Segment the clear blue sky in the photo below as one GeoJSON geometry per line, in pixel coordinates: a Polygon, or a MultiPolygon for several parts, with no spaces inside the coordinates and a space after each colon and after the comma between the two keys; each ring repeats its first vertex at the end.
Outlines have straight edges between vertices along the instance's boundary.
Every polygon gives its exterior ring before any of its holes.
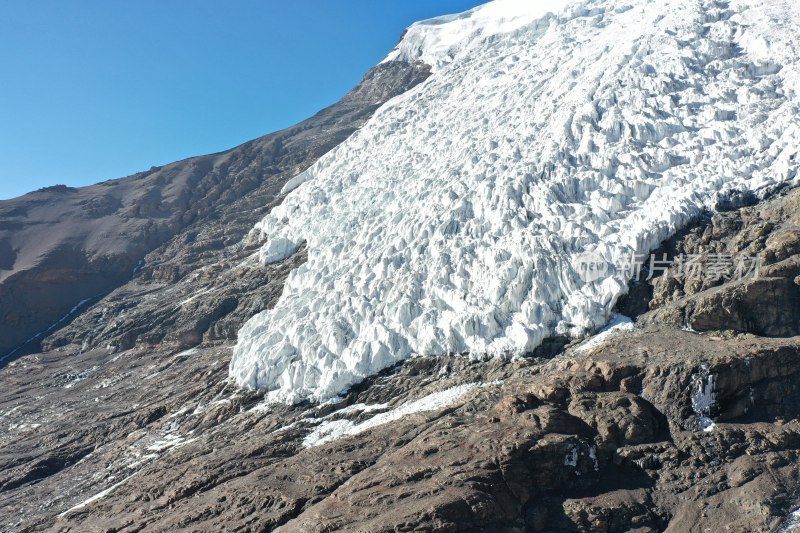
{"type": "Polygon", "coordinates": [[[404,28],[414,21],[473,8],[484,0],[139,0],[0,0],[0,198],[9,198],[40,187],[60,183],[77,186],[123,176],[186,157],[219,151],[295,123],[336,101],[396,44],[404,28]]]}

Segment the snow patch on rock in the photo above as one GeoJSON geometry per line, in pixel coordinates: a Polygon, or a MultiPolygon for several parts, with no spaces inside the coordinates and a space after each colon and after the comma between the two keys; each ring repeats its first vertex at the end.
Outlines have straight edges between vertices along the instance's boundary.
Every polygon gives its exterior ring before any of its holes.
{"type": "Polygon", "coordinates": [[[104,498],[123,485],[139,473],[137,472],[129,476],[114,484],[108,488],[94,495],[60,514],[59,517],[64,517],[75,511],[82,509],[104,498]]]}
{"type": "Polygon", "coordinates": [[[634,330],[634,324],[631,318],[620,314],[614,314],[608,325],[601,330],[594,336],[578,347],[575,351],[582,352],[588,352],[599,346],[604,344],[618,332],[629,331],[634,330]]]}
{"type": "Polygon", "coordinates": [[[800,531],[800,509],[796,509],[790,516],[785,527],[780,531],[783,533],[796,532],[800,531]]]}
{"type": "Polygon", "coordinates": [[[711,411],[716,405],[716,398],[715,387],[716,375],[708,373],[708,368],[704,367],[701,370],[701,374],[694,376],[693,385],[696,389],[692,399],[692,408],[697,417],[697,425],[699,430],[709,432],[713,431],[715,424],[711,416],[711,411]]]}
{"type": "MultiPolygon", "coordinates": [[[[387,412],[378,414],[369,419],[357,424],[349,420],[335,420],[323,422],[303,440],[304,446],[309,447],[317,446],[349,436],[356,435],[377,426],[392,422],[408,415],[442,409],[456,402],[478,385],[472,384],[465,384],[432,394],[415,401],[404,404],[387,412]]],[[[384,408],[386,406],[382,404],[372,409],[368,406],[364,406],[363,413],[384,408]]],[[[347,408],[334,413],[338,415],[347,412],[347,408]]]]}

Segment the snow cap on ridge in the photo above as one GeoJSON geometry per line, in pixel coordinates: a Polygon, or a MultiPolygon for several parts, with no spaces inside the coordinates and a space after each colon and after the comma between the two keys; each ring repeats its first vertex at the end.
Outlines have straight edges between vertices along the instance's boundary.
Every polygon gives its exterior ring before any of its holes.
{"type": "Polygon", "coordinates": [[[407,62],[422,61],[436,69],[449,62],[459,53],[469,48],[481,40],[490,36],[515,31],[551,13],[557,13],[574,0],[495,0],[463,13],[433,18],[415,23],[409,27],[400,42],[384,61],[398,60],[407,62]]]}

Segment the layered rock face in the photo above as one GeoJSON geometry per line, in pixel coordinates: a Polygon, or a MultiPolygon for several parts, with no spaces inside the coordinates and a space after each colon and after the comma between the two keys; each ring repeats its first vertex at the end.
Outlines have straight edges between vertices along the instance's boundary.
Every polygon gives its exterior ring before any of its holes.
{"type": "Polygon", "coordinates": [[[341,101],[308,120],[286,130],[257,139],[226,152],[188,159],[125,178],[79,189],[54,187],[0,203],[0,360],[18,355],[12,352],[30,339],[31,343],[20,351],[35,349],[39,341],[66,323],[89,305],[116,289],[101,309],[81,319],[84,324],[63,332],[47,346],[76,341],[128,348],[138,341],[158,343],[170,333],[180,343],[197,344],[215,321],[217,330],[209,332],[210,338],[233,338],[241,322],[263,308],[255,288],[267,285],[264,274],[245,269],[233,284],[217,275],[223,270],[231,271],[248,256],[240,243],[253,225],[271,209],[285,183],[353,133],[381,104],[425,80],[430,69],[421,63],[389,62],[377,66],[341,101]],[[172,291],[178,302],[199,291],[215,291],[218,297],[202,309],[195,306],[164,309],[147,308],[153,290],[171,288],[183,280],[184,286],[172,291]],[[219,321],[237,310],[241,312],[224,325],[219,321]],[[202,280],[186,280],[191,273],[202,280]]]}
{"type": "Polygon", "coordinates": [[[800,196],[793,193],[768,204],[718,214],[708,223],[699,225],[682,238],[673,249],[673,253],[693,258],[694,267],[675,265],[656,283],[650,312],[645,321],[690,327],[698,331],[719,330],[732,330],[770,336],[800,335],[800,215],[800,196]],[[735,275],[737,257],[753,258],[745,267],[754,275],[726,281],[735,275]],[[706,275],[715,264],[720,276],[706,275]]]}
{"type": "MultiPolygon", "coordinates": [[[[226,377],[233,344],[216,340],[182,352],[169,343],[111,353],[103,348],[81,352],[77,344],[19,359],[3,370],[5,386],[0,394],[0,422],[8,429],[0,438],[0,522],[9,531],[426,531],[774,531],[788,525],[800,499],[800,337],[736,331],[736,320],[699,333],[658,314],[669,305],[735,287],[734,279],[665,301],[663,287],[671,283],[669,275],[654,281],[653,311],[643,314],[634,328],[604,333],[584,343],[573,343],[555,358],[476,362],[463,357],[415,358],[361,384],[335,403],[291,406],[265,403],[261,394],[238,390],[226,377]]],[[[671,250],[690,250],[704,234],[703,250],[730,249],[733,243],[767,254],[798,215],[798,191],[786,191],[757,206],[719,214],[669,244],[671,250]],[[771,231],[757,230],[771,222],[771,231]]],[[[759,301],[763,313],[785,313],[783,299],[759,301]]],[[[270,275],[277,287],[297,258],[275,266],[270,275]]],[[[772,265],[798,257],[790,252],[772,265]]],[[[726,306],[709,312],[725,317],[726,306]]]]}

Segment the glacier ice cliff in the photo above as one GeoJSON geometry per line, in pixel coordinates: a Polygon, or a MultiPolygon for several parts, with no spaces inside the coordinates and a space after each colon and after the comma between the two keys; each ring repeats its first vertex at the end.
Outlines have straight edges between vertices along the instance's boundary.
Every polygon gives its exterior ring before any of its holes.
{"type": "Polygon", "coordinates": [[[266,263],[283,260],[305,243],[309,261],[292,273],[275,308],[253,317],[241,330],[229,372],[242,387],[266,389],[274,401],[326,400],[378,371],[414,355],[469,354],[473,357],[526,355],[552,335],[582,336],[604,325],[628,281],[618,272],[590,283],[580,279],[573,258],[590,251],[610,262],[629,254],[645,254],[729,191],[761,189],[796,180],[800,136],[799,51],[800,6],[793,0],[600,0],[572,3],[499,0],[463,14],[414,24],[389,59],[423,60],[435,68],[425,83],[385,104],[357,133],[292,182],[284,201],[257,225],[250,237],[264,242],[259,256],[266,263]]]}

